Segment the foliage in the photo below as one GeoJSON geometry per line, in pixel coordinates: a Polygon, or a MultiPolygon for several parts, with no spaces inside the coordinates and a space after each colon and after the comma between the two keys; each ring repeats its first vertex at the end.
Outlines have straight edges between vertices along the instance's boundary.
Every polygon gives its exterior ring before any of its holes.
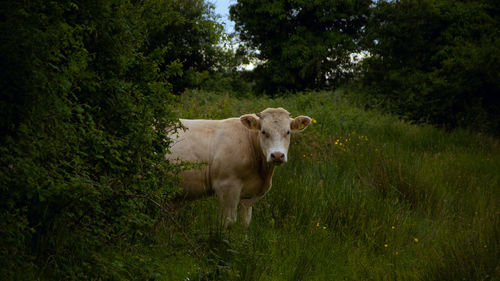
{"type": "Polygon", "coordinates": [[[370,0],[329,0],[313,1],[305,0],[293,1],[281,0],[267,1],[241,0],[230,8],[231,19],[235,21],[236,30],[240,35],[241,40],[247,43],[250,48],[257,50],[257,56],[263,62],[254,70],[257,81],[257,91],[273,94],[279,91],[320,88],[337,84],[350,73],[346,70],[350,67],[349,53],[359,51],[357,43],[362,33],[362,28],[365,24],[369,10],[370,0]]]}
{"type": "Polygon", "coordinates": [[[205,72],[213,72],[220,58],[220,49],[217,44],[220,43],[223,33],[223,29],[222,25],[216,22],[217,16],[214,12],[213,4],[203,0],[168,0],[166,1],[145,1],[144,6],[145,13],[143,18],[146,22],[149,34],[147,43],[144,47],[147,52],[158,49],[168,48],[170,52],[164,53],[165,62],[160,65],[160,69],[165,70],[173,63],[180,63],[181,67],[180,77],[177,77],[171,81],[174,93],[179,93],[185,90],[183,89],[195,87],[197,82],[192,80],[192,76],[205,72]]]}
{"type": "Polygon", "coordinates": [[[216,92],[229,92],[235,95],[242,96],[248,95],[253,91],[252,72],[250,71],[240,69],[241,66],[249,63],[248,55],[241,46],[237,48],[228,46],[227,44],[217,47],[214,56],[215,65],[209,70],[200,71],[187,73],[187,78],[190,82],[190,89],[195,89],[216,92]]]}
{"type": "MultiPolygon", "coordinates": [[[[202,1],[194,1],[198,6],[184,6],[184,2],[171,0],[129,1],[114,0],[54,1],[2,1],[0,8],[0,94],[0,279],[5,280],[46,278],[51,279],[112,279],[116,272],[103,249],[117,246],[154,243],[154,236],[151,230],[160,218],[160,210],[142,197],[147,196],[163,202],[175,193],[173,173],[177,168],[163,161],[169,142],[164,128],[175,128],[170,107],[174,99],[171,93],[171,83],[189,62],[183,60],[195,53],[202,53],[204,44],[210,44],[217,35],[209,21],[198,21],[208,11],[202,1]],[[171,37],[169,32],[178,31],[180,26],[186,27],[185,32],[193,32],[200,42],[193,50],[181,49],[179,34],[171,37]],[[165,37],[159,42],[159,33],[165,37]]],[[[134,277],[147,280],[152,274],[146,269],[134,277]]]]}
{"type": "Polygon", "coordinates": [[[389,110],[414,120],[450,126],[470,126],[479,129],[500,132],[499,104],[500,78],[500,12],[496,2],[488,0],[467,1],[435,0],[413,1],[403,0],[399,1],[379,1],[373,9],[367,28],[367,48],[372,56],[365,60],[363,83],[374,103],[380,103],[389,110]]]}

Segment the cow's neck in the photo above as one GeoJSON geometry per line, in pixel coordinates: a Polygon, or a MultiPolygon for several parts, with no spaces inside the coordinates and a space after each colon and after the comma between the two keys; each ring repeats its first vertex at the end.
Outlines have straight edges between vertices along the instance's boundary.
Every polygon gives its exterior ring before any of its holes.
{"type": "Polygon", "coordinates": [[[253,156],[254,154],[254,159],[256,160],[256,164],[259,171],[263,173],[270,173],[272,174],[274,170],[274,165],[268,163],[265,155],[263,154],[260,142],[258,130],[257,132],[248,130],[248,135],[250,140],[252,151],[253,156]]]}
{"type": "Polygon", "coordinates": [[[262,190],[260,196],[264,195],[270,188],[272,183],[272,177],[275,169],[275,165],[268,163],[265,155],[263,154],[259,139],[259,134],[254,132],[250,133],[250,137],[253,149],[253,153],[254,153],[259,174],[263,182],[262,190]]]}

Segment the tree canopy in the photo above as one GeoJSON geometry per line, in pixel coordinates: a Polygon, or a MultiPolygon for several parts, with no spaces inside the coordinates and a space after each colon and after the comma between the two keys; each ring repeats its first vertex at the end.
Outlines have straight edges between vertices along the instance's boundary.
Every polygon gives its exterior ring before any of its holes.
{"type": "Polygon", "coordinates": [[[381,103],[391,111],[414,120],[450,126],[472,126],[478,129],[500,132],[500,94],[500,13],[498,2],[486,0],[469,1],[435,0],[410,1],[401,0],[399,1],[379,1],[373,8],[369,23],[367,27],[366,48],[372,56],[365,60],[363,74],[364,91],[368,92],[373,99],[372,104],[381,103]]]}
{"type": "Polygon", "coordinates": [[[257,57],[263,62],[255,70],[258,91],[271,94],[281,91],[321,88],[329,85],[338,84],[347,74],[351,63],[349,58],[350,54],[360,50],[357,43],[362,35],[369,11],[371,0],[321,0],[317,1],[301,0],[296,1],[280,0],[267,1],[261,0],[240,0],[230,8],[231,19],[235,21],[235,28],[240,35],[240,39],[253,49],[257,50],[257,57]]]}

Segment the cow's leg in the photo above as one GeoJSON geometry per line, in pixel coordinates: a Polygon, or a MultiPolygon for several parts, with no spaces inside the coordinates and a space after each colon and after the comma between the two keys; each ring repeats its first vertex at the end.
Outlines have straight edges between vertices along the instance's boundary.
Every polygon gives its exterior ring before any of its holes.
{"type": "Polygon", "coordinates": [[[237,218],[237,210],[240,199],[241,186],[238,181],[229,181],[227,180],[216,185],[218,187],[214,187],[215,192],[219,200],[221,212],[221,218],[224,228],[226,228],[232,225],[236,222],[237,218]]]}
{"type": "Polygon", "coordinates": [[[250,224],[252,215],[252,206],[247,204],[246,205],[244,201],[240,202],[240,216],[245,226],[245,228],[248,228],[250,224]]]}
{"type": "Polygon", "coordinates": [[[238,204],[237,202],[235,203],[231,201],[232,202],[222,202],[223,205],[222,210],[222,215],[221,219],[223,224],[223,226],[225,229],[235,224],[237,220],[237,208],[238,204]]]}

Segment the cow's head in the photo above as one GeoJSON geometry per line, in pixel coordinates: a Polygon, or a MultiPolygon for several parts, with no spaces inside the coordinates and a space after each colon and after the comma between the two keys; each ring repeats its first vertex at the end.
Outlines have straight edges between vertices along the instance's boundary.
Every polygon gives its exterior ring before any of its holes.
{"type": "Polygon", "coordinates": [[[306,116],[299,116],[295,118],[291,118],[291,114],[283,108],[268,108],[261,112],[256,114],[247,114],[240,117],[240,119],[244,126],[252,130],[259,130],[259,136],[260,146],[267,162],[279,165],[288,161],[287,154],[290,142],[290,137],[291,133],[300,132],[304,130],[311,122],[311,118],[306,116]]]}

